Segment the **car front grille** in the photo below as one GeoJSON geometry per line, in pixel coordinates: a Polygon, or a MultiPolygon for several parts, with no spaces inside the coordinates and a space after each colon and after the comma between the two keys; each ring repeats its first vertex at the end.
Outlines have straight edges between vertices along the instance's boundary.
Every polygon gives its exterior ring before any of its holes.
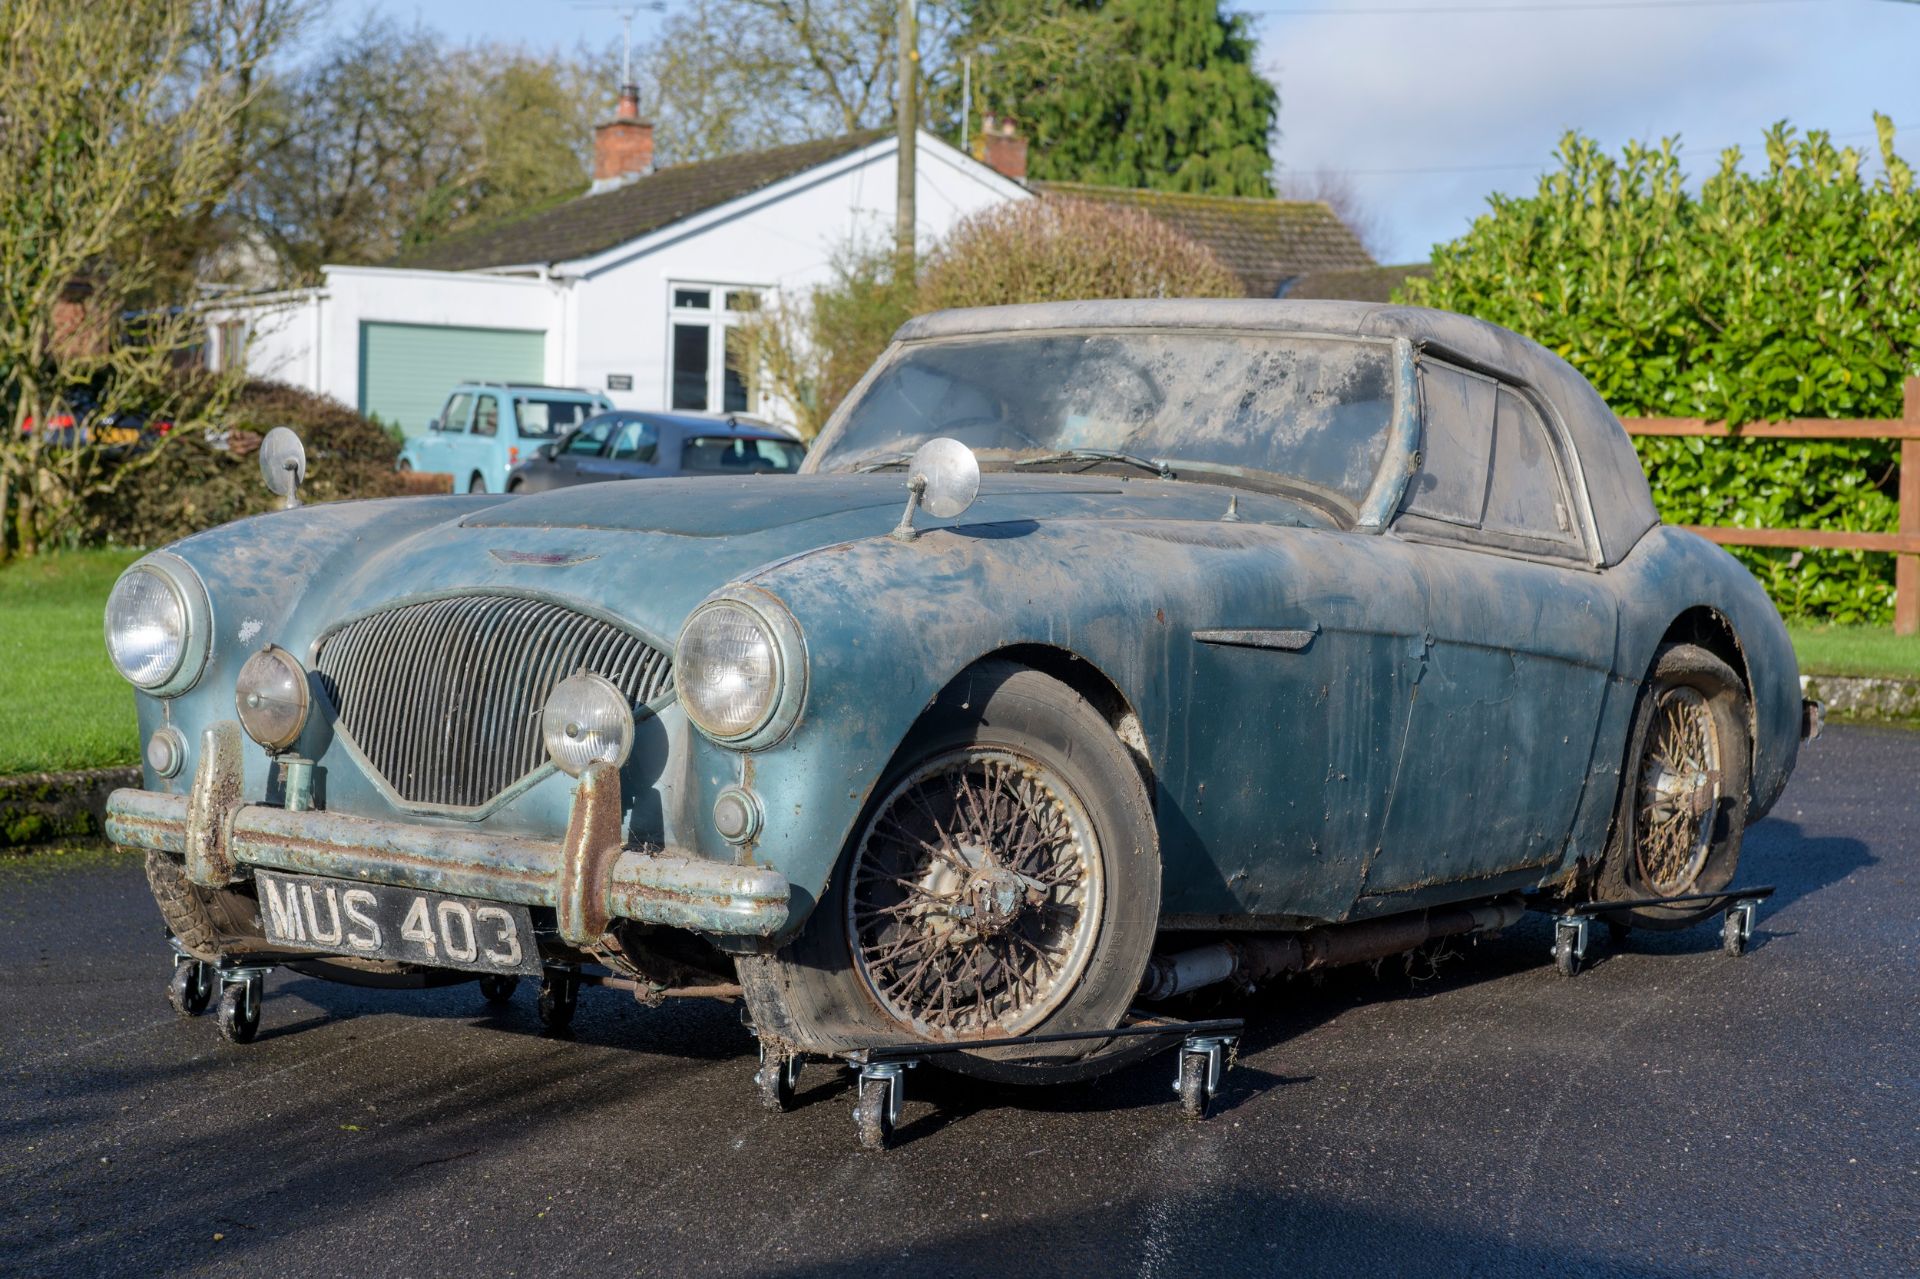
{"type": "Polygon", "coordinates": [[[541,709],[556,683],[582,670],[608,678],[638,708],[669,691],[673,674],[669,656],[621,627],[553,603],[510,596],[469,595],[406,605],[353,621],[324,637],[316,658],[317,673],[338,717],[335,721],[396,794],[411,804],[463,808],[480,807],[546,762],[539,721],[541,709]]]}

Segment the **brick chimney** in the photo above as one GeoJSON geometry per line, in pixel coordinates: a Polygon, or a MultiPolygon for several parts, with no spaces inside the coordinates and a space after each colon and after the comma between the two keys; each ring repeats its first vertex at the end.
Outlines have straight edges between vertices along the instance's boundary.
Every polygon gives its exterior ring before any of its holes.
{"type": "Polygon", "coordinates": [[[653,124],[640,120],[637,85],[628,84],[622,86],[614,117],[595,127],[593,184],[590,192],[596,194],[625,185],[653,170],[653,124]]]}
{"type": "Polygon", "coordinates": [[[984,116],[982,129],[973,142],[974,157],[1009,179],[1023,183],[1027,176],[1028,142],[1018,131],[1017,122],[1010,118],[989,115],[984,116]]]}

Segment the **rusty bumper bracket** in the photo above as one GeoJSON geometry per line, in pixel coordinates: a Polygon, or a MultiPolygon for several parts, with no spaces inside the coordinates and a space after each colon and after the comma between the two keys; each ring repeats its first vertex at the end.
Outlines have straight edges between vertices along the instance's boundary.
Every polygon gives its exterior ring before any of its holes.
{"type": "Polygon", "coordinates": [[[118,789],[108,799],[106,834],[120,844],[186,855],[196,883],[225,884],[249,865],[555,909],[566,941],[589,946],[619,918],[678,927],[709,934],[748,937],[770,936],[786,925],[789,906],[789,882],[776,870],[689,857],[670,849],[621,847],[621,802],[616,774],[588,775],[576,790],[567,839],[557,842],[473,830],[238,803],[238,750],[234,750],[231,788],[216,728],[210,730],[191,796],[118,789]]]}

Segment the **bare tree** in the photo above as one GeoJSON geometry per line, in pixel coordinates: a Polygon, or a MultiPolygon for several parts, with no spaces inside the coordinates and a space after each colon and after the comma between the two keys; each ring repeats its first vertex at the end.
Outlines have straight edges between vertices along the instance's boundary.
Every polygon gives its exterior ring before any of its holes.
{"type": "Polygon", "coordinates": [[[1327,204],[1377,261],[1391,249],[1390,228],[1380,210],[1361,195],[1353,175],[1342,170],[1318,169],[1310,171],[1282,173],[1276,184],[1278,197],[1282,199],[1315,201],[1327,204]]]}
{"type": "Polygon", "coordinates": [[[270,52],[282,0],[118,0],[109,6],[74,0],[0,0],[0,411],[0,554],[36,551],[43,541],[70,533],[85,503],[139,473],[142,455],[116,457],[125,444],[99,428],[106,419],[133,406],[191,420],[219,398],[218,387],[199,386],[192,404],[182,403],[177,363],[198,338],[199,320],[168,289],[167,264],[160,250],[182,223],[219,204],[232,184],[236,125],[255,94],[255,73],[270,52]]]}

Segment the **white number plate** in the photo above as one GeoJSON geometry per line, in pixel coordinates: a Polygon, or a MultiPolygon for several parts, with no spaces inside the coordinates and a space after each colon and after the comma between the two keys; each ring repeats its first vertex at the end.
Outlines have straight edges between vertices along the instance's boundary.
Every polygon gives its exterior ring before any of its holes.
{"type": "Polygon", "coordinates": [[[327,954],[394,960],[424,965],[484,972],[537,975],[542,970],[527,908],[521,905],[492,902],[402,888],[260,870],[256,872],[261,920],[267,937],[278,946],[327,954]]]}

